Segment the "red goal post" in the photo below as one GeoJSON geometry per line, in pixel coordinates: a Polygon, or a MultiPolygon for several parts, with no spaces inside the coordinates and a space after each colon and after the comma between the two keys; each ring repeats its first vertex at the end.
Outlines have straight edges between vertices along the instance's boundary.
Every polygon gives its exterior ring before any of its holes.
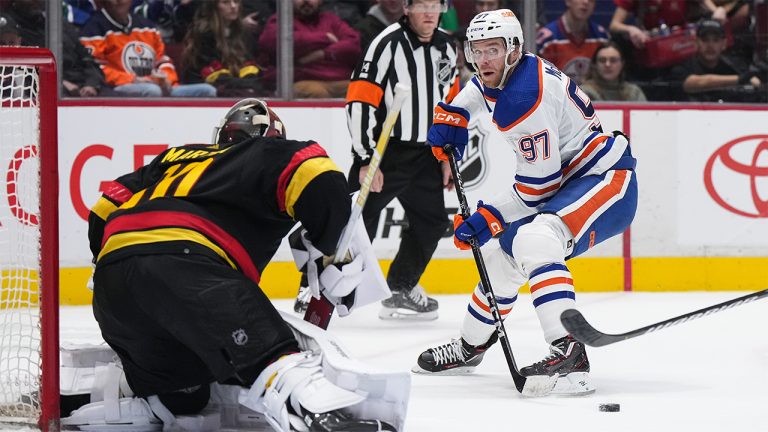
{"type": "Polygon", "coordinates": [[[0,429],[5,429],[2,425],[20,424],[39,427],[43,432],[59,430],[59,303],[58,284],[59,278],[58,237],[57,76],[55,59],[48,49],[21,47],[0,47],[0,169],[6,186],[0,188],[0,429]]]}

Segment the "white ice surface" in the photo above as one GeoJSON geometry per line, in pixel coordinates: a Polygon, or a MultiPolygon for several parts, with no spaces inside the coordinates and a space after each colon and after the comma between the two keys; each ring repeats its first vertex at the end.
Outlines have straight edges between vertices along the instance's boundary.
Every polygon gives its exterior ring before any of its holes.
{"type": "MultiPolygon", "coordinates": [[[[497,346],[491,349],[474,375],[461,377],[414,376],[406,428],[410,432],[538,431],[615,432],[620,431],[721,432],[768,431],[768,301],[762,300],[651,334],[605,347],[588,349],[596,394],[576,398],[523,398],[515,391],[501,349],[497,346]],[[600,403],[620,403],[620,412],[609,413],[597,411],[600,403]]],[[[421,323],[381,321],[377,318],[378,306],[366,307],[345,318],[334,317],[329,328],[356,357],[382,368],[409,370],[423,350],[457,336],[468,296],[437,296],[440,303],[440,319],[421,323]]],[[[602,332],[620,333],[746,294],[738,292],[703,293],[637,293],[577,294],[578,305],[589,321],[602,332]]],[[[514,355],[520,367],[538,360],[548,352],[529,295],[521,295],[506,324],[514,355]]],[[[61,342],[98,343],[101,335],[89,307],[61,307],[61,342]]],[[[291,310],[292,300],[276,300],[277,308],[291,310]]]]}

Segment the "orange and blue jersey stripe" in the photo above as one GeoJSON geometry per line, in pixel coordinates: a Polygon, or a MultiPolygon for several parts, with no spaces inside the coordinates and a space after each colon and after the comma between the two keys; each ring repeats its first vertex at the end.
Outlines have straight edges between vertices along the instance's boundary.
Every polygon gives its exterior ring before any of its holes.
{"type": "Polygon", "coordinates": [[[527,206],[534,207],[546,201],[557,193],[560,188],[562,175],[562,171],[558,171],[550,175],[543,177],[535,177],[516,175],[514,189],[527,206]]]}
{"type": "Polygon", "coordinates": [[[578,178],[585,175],[608,154],[614,149],[615,138],[595,132],[585,138],[583,148],[568,161],[565,161],[562,165],[563,178],[566,181],[572,178],[578,178]]]}
{"type": "Polygon", "coordinates": [[[533,305],[538,307],[546,303],[562,299],[575,300],[575,292],[573,284],[573,280],[570,272],[564,263],[553,263],[538,268],[532,271],[529,276],[529,283],[533,305]]]}
{"type": "Polygon", "coordinates": [[[604,213],[613,205],[624,197],[632,179],[632,170],[613,170],[606,173],[601,181],[587,191],[577,200],[556,212],[574,235],[574,240],[578,243],[586,233],[587,229],[604,213]]]}
{"type": "MultiPolygon", "coordinates": [[[[486,324],[493,325],[495,321],[492,314],[491,314],[487,299],[478,283],[473,293],[471,300],[468,305],[468,310],[469,314],[479,321],[486,324]]],[[[517,298],[517,293],[513,297],[509,297],[495,296],[499,311],[500,316],[503,320],[511,311],[517,298]]]]}

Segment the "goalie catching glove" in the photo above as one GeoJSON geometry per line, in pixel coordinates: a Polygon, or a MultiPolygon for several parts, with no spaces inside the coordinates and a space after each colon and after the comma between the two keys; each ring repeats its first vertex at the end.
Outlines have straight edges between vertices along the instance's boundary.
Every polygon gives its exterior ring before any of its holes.
{"type": "Polygon", "coordinates": [[[333,264],[333,257],[329,257],[313,246],[307,235],[307,231],[300,227],[290,234],[289,242],[295,263],[299,271],[304,272],[307,276],[309,288],[313,297],[319,298],[321,293],[336,306],[339,316],[346,316],[355,308],[387,298],[391,295],[374,253],[361,219],[355,224],[348,255],[342,264],[333,264]]]}
{"type": "Polygon", "coordinates": [[[470,239],[475,238],[479,247],[488,242],[493,236],[503,231],[506,225],[500,212],[494,207],[479,201],[477,211],[465,220],[459,213],[454,216],[454,242],[456,247],[462,250],[467,250],[471,248],[470,239]]]}
{"type": "Polygon", "coordinates": [[[432,148],[432,152],[437,159],[443,161],[449,161],[444,149],[446,145],[452,145],[454,157],[457,162],[462,159],[465,148],[468,142],[468,131],[467,129],[470,115],[468,111],[460,107],[439,102],[437,107],[435,107],[434,112],[433,124],[428,131],[427,141],[432,148]]]}

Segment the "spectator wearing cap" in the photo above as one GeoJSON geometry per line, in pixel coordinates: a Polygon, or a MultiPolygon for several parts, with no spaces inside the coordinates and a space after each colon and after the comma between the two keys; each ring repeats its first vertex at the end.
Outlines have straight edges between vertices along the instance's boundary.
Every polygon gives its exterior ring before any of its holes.
{"type": "Polygon", "coordinates": [[[10,16],[6,14],[0,14],[0,46],[17,46],[21,45],[21,37],[19,33],[19,28],[15,20],[10,16]]]}
{"type": "Polygon", "coordinates": [[[757,92],[753,91],[762,84],[759,71],[741,64],[723,55],[726,48],[726,35],[722,25],[719,21],[712,19],[701,20],[697,26],[696,35],[697,54],[672,70],[672,81],[680,83],[684,97],[691,101],[708,102],[733,102],[756,101],[757,92]]]}

